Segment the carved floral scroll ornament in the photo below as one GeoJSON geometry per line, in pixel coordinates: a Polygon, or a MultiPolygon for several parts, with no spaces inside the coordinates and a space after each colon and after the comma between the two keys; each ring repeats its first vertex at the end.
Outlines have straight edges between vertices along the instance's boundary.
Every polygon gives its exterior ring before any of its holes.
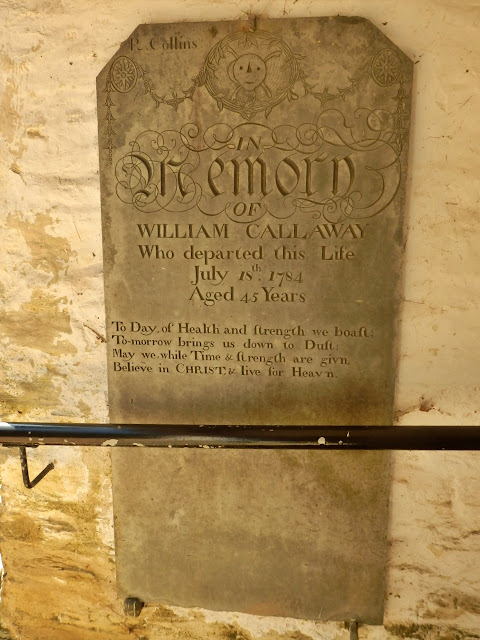
{"type": "Polygon", "coordinates": [[[398,155],[391,143],[394,123],[393,115],[384,110],[357,109],[353,123],[347,123],[340,110],[330,109],[320,114],[316,122],[298,126],[284,125],[273,128],[256,123],[245,123],[234,127],[221,123],[212,126],[202,133],[195,124],[190,123],[178,130],[144,131],[131,144],[131,149],[116,163],[117,195],[123,201],[146,213],[165,211],[183,213],[195,207],[210,217],[223,213],[236,222],[252,222],[268,214],[277,219],[286,219],[298,212],[331,222],[371,218],[380,213],[393,199],[400,181],[400,165],[398,155]]]}
{"type": "Polygon", "coordinates": [[[186,124],[180,130],[145,131],[130,143],[131,148],[116,164],[117,192],[120,199],[145,212],[167,211],[184,212],[195,206],[205,215],[216,216],[223,212],[234,221],[241,222],[239,192],[242,180],[242,188],[247,195],[242,201],[249,209],[249,222],[268,214],[276,218],[287,218],[299,211],[331,222],[372,217],[383,211],[393,198],[400,180],[399,158],[406,135],[407,103],[401,61],[395,49],[384,48],[366,61],[349,79],[349,85],[330,92],[327,86],[322,92],[309,81],[301,65],[301,56],[295,54],[283,40],[267,32],[255,31],[228,35],[212,47],[192,85],[178,94],[173,90],[170,96],[158,94],[144,68],[129,57],[122,55],[113,60],[106,81],[107,146],[110,163],[113,163],[114,136],[113,93],[128,94],[141,82],[145,93],[153,99],[157,107],[164,105],[177,110],[203,86],[215,100],[219,111],[226,109],[238,113],[246,122],[235,127],[219,122],[201,133],[196,124],[186,124]],[[302,93],[320,101],[321,111],[316,122],[294,127],[287,124],[273,128],[249,121],[257,114],[269,115],[274,107],[285,100],[298,100],[302,93]],[[343,101],[369,79],[384,89],[396,85],[396,93],[388,97],[395,105],[394,109],[357,109],[352,122],[347,122],[340,108],[325,108],[330,104],[343,101]]]}
{"type": "Polygon", "coordinates": [[[405,136],[405,93],[403,87],[404,81],[400,59],[395,49],[385,48],[367,60],[349,79],[349,84],[331,93],[326,85],[322,92],[310,83],[301,65],[302,56],[295,54],[283,40],[267,32],[256,31],[226,36],[211,48],[199,73],[188,88],[179,93],[173,90],[169,96],[157,92],[147,72],[139,63],[124,55],[118,56],[111,65],[104,90],[106,94],[107,146],[111,162],[112,156],[114,130],[112,122],[114,122],[112,93],[129,93],[139,82],[143,83],[143,91],[152,98],[157,106],[165,105],[177,110],[185,100],[192,99],[197,90],[204,86],[215,100],[220,111],[225,108],[238,113],[246,120],[250,120],[256,113],[264,113],[267,117],[275,106],[286,100],[296,100],[300,97],[295,88],[296,84],[302,88],[304,93],[318,100],[322,108],[328,103],[345,97],[357,90],[361,82],[369,78],[382,88],[398,84],[398,93],[393,98],[397,103],[396,134],[396,144],[400,149],[405,136]]]}

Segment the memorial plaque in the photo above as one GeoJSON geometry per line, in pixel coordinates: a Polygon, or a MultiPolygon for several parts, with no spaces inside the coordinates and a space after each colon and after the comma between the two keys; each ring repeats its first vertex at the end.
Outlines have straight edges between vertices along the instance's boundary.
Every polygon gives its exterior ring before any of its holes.
{"type": "MultiPolygon", "coordinates": [[[[412,62],[369,21],[359,18],[321,18],[140,25],[103,70],[97,80],[106,303],[107,310],[110,414],[111,421],[180,424],[354,425],[391,423],[395,372],[395,323],[401,262],[412,69],[412,62]]],[[[181,605],[325,619],[355,616],[367,622],[382,622],[389,460],[385,453],[116,450],[113,456],[118,581],[121,594],[181,605]]]]}

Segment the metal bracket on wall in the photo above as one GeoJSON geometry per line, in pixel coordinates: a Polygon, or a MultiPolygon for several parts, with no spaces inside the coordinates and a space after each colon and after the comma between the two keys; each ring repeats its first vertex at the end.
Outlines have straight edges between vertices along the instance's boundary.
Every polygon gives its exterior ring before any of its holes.
{"type": "Polygon", "coordinates": [[[126,616],[133,617],[138,617],[143,609],[145,605],[145,603],[139,599],[135,597],[127,597],[124,602],[124,611],[126,616]]]}
{"type": "Polygon", "coordinates": [[[30,479],[27,454],[26,450],[26,446],[20,446],[19,449],[22,474],[24,485],[27,489],[31,489],[37,485],[50,471],[54,469],[54,463],[50,462],[32,481],[30,479]]]}
{"type": "Polygon", "coordinates": [[[351,620],[345,622],[345,628],[350,630],[350,640],[359,640],[358,631],[359,622],[355,619],[351,619],[351,620]]]}

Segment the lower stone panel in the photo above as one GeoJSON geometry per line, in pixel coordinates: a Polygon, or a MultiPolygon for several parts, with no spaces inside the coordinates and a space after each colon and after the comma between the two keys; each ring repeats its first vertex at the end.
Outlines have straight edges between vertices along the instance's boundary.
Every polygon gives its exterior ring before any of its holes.
{"type": "Polygon", "coordinates": [[[201,449],[119,449],[112,450],[117,573],[118,588],[122,597],[135,596],[147,602],[276,616],[330,620],[355,618],[364,623],[381,624],[383,619],[384,585],[387,534],[390,463],[388,452],[243,450],[201,449]]]}

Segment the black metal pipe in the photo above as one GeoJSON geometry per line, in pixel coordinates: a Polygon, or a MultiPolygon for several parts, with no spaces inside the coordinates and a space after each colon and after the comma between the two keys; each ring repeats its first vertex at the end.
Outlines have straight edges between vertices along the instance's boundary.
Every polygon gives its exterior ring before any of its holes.
{"type": "Polygon", "coordinates": [[[11,446],[60,445],[108,446],[194,447],[214,448],[297,449],[421,450],[480,450],[480,427],[474,426],[290,426],[208,425],[113,424],[53,423],[34,423],[2,422],[0,426],[0,445],[11,446]]]}

